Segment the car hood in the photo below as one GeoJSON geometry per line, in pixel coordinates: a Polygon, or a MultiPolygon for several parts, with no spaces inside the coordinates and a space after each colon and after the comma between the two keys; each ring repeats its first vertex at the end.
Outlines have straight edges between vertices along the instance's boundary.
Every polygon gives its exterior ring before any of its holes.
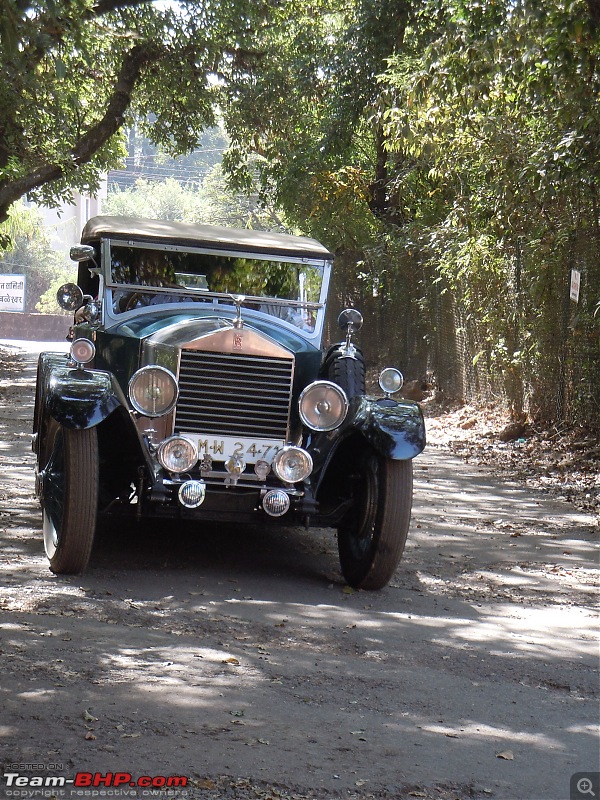
{"type": "MultiPolygon", "coordinates": [[[[166,309],[154,312],[141,314],[120,323],[110,329],[111,334],[122,337],[144,340],[176,346],[180,346],[205,336],[221,331],[231,330],[233,326],[233,315],[225,313],[200,313],[196,310],[192,311],[166,309]]],[[[287,328],[273,323],[262,315],[246,313],[242,330],[252,331],[276,343],[295,355],[302,353],[320,353],[319,349],[302,337],[287,328]]]]}

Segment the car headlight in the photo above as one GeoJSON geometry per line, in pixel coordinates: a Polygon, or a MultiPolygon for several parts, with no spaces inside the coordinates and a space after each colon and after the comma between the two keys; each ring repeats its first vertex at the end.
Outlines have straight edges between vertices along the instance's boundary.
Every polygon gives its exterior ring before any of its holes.
{"type": "Polygon", "coordinates": [[[147,366],[137,371],[130,380],[128,389],[129,397],[133,407],[140,413],[146,416],[153,417],[161,416],[171,411],[177,401],[178,393],[177,382],[174,375],[164,367],[156,366],[147,366]]]}
{"type": "Polygon", "coordinates": [[[346,416],[348,408],[348,399],[343,389],[338,385],[329,381],[316,381],[306,387],[300,396],[299,403],[299,411],[302,422],[308,427],[316,431],[329,431],[335,429],[342,423],[346,416]]]}
{"type": "Polygon", "coordinates": [[[173,436],[162,441],[158,448],[157,454],[159,462],[163,468],[171,472],[180,473],[189,471],[196,463],[198,459],[198,452],[196,446],[191,440],[181,436],[173,436]]]}
{"type": "Polygon", "coordinates": [[[392,368],[386,368],[379,374],[379,386],[386,394],[390,395],[396,393],[402,388],[404,381],[403,375],[398,369],[392,368]]]}
{"type": "Polygon", "coordinates": [[[73,341],[70,347],[70,356],[73,361],[79,364],[83,364],[92,361],[95,355],[95,345],[89,340],[84,338],[80,338],[73,341]]]}
{"type": "Polygon", "coordinates": [[[302,481],[312,473],[313,465],[312,458],[308,452],[296,446],[290,445],[281,449],[276,455],[273,461],[272,466],[274,472],[281,480],[287,483],[294,483],[302,481]]]}

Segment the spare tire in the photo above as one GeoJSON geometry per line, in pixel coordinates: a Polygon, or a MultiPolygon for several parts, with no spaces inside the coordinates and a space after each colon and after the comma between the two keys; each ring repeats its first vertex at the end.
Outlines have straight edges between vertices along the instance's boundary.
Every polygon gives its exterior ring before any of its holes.
{"type": "Polygon", "coordinates": [[[366,393],[365,376],[365,364],[362,355],[357,351],[355,357],[338,357],[333,359],[327,367],[327,379],[335,383],[344,389],[349,400],[356,395],[363,395],[366,393]]]}

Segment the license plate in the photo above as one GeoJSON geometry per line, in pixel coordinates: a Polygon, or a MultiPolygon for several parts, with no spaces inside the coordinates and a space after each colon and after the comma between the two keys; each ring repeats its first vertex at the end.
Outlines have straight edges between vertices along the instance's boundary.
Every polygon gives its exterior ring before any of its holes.
{"type": "Polygon", "coordinates": [[[182,435],[193,440],[197,444],[200,461],[204,455],[210,455],[214,461],[224,462],[232,456],[236,455],[243,459],[248,465],[263,460],[271,464],[277,452],[284,446],[285,442],[281,440],[253,439],[236,437],[216,437],[212,435],[205,435],[191,434],[182,432],[182,435]]]}

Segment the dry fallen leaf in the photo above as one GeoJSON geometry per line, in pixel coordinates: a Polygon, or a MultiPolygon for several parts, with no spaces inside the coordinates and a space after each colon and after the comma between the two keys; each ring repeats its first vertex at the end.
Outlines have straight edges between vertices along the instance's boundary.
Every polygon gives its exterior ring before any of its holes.
{"type": "Polygon", "coordinates": [[[237,666],[241,665],[238,659],[234,657],[231,657],[226,659],[221,663],[230,664],[236,666],[237,666]]]}
{"type": "Polygon", "coordinates": [[[207,779],[199,779],[194,781],[194,785],[198,788],[204,789],[208,789],[208,790],[216,788],[216,784],[213,780],[207,779]]]}
{"type": "Polygon", "coordinates": [[[87,731],[84,737],[87,740],[94,740],[97,738],[95,734],[94,735],[91,731],[87,731]]]}
{"type": "Polygon", "coordinates": [[[500,758],[506,760],[514,760],[514,755],[512,751],[508,750],[495,754],[497,758],[500,758]]]}
{"type": "Polygon", "coordinates": [[[93,722],[98,721],[98,718],[91,715],[89,711],[86,709],[85,711],[84,709],[83,719],[87,722],[93,722]]]}

